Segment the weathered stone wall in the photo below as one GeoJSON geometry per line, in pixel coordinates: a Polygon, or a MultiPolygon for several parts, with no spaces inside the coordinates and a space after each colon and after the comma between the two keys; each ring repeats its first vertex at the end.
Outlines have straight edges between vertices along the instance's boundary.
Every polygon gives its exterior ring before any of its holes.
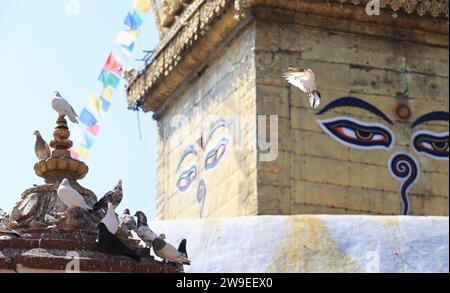
{"type": "Polygon", "coordinates": [[[238,141],[240,145],[254,145],[256,140],[256,131],[254,123],[245,123],[245,119],[253,120],[256,114],[255,91],[255,60],[254,53],[255,27],[251,23],[226,43],[225,50],[218,49],[207,63],[207,67],[198,72],[169,99],[170,106],[162,113],[156,113],[162,117],[158,122],[157,201],[158,216],[163,219],[210,217],[220,217],[252,215],[257,214],[256,197],[256,150],[251,148],[244,149],[237,147],[238,141]],[[218,161],[209,168],[205,168],[208,154],[213,154],[216,147],[218,161]],[[209,137],[213,124],[222,119],[226,122],[227,127],[220,127],[209,137]],[[188,175],[182,183],[186,190],[182,190],[176,185],[182,175],[188,175]],[[187,155],[183,161],[183,152],[191,146],[196,154],[187,155]],[[229,142],[220,148],[220,141],[223,137],[229,142]]]}
{"type": "MultiPolygon", "coordinates": [[[[442,21],[425,17],[398,15],[398,27],[386,25],[393,22],[391,16],[384,13],[379,21],[343,18],[261,7],[255,9],[249,18],[227,36],[216,36],[223,41],[211,52],[186,57],[188,65],[200,63],[193,56],[208,56],[192,75],[172,92],[167,92],[167,97],[157,109],[155,117],[158,121],[157,208],[160,219],[286,214],[402,214],[407,197],[409,206],[407,213],[411,215],[448,215],[448,122],[434,121],[412,127],[417,118],[434,111],[448,111],[448,74],[448,36],[443,35],[442,21]],[[392,136],[393,143],[384,149],[371,149],[339,140],[318,122],[338,118],[365,126],[376,126],[392,136]],[[272,162],[258,161],[256,115],[278,115],[279,156],[272,162]],[[310,67],[316,74],[323,100],[320,108],[316,110],[310,107],[306,95],[288,84],[281,75],[288,66],[310,67]],[[438,160],[415,149],[411,140],[418,131],[432,132],[442,138],[446,133],[447,155],[446,160],[438,160]],[[399,151],[410,158],[418,168],[416,178],[402,198],[400,181],[394,178],[389,162],[399,151]],[[350,106],[336,108],[321,115],[315,114],[331,102],[346,96],[356,97],[378,108],[388,120],[362,109],[350,106]],[[224,136],[234,142],[233,148],[228,143],[224,154],[213,168],[204,168],[209,155],[224,136]],[[213,122],[224,118],[229,126],[220,128],[206,145],[213,122]],[[411,110],[410,118],[402,119],[395,112],[401,103],[411,110]],[[192,146],[196,153],[181,160],[188,146],[192,146]],[[180,190],[177,182],[186,185],[186,190],[180,190]],[[417,26],[417,30],[411,30],[408,24],[417,26]],[[427,25],[435,25],[436,33],[427,25]]],[[[153,90],[163,96],[165,87],[159,86],[153,90]]],[[[357,136],[357,129],[352,129],[349,134],[357,136]]],[[[361,9],[354,9],[355,15],[363,13],[361,9]]],[[[168,89],[172,83],[164,82],[168,89]]]]}
{"type": "Polygon", "coordinates": [[[258,162],[258,214],[400,214],[402,209],[399,191],[400,183],[390,175],[388,160],[393,153],[401,151],[413,156],[420,164],[419,179],[410,191],[410,215],[448,215],[449,177],[448,161],[440,161],[415,152],[411,144],[412,136],[419,129],[448,134],[448,122],[430,122],[411,130],[411,125],[418,117],[433,111],[448,111],[449,81],[448,47],[440,47],[419,43],[370,36],[371,26],[366,27],[366,34],[353,34],[288,23],[266,21],[262,16],[256,23],[256,75],[257,115],[279,115],[279,156],[275,162],[258,162]],[[368,123],[382,124],[389,128],[395,137],[395,146],[390,150],[361,150],[344,145],[331,138],[315,121],[336,117],[347,117],[368,123]],[[309,67],[316,73],[318,86],[323,98],[321,107],[317,110],[312,109],[305,94],[287,84],[280,73],[289,66],[309,67]],[[352,107],[341,107],[317,117],[317,112],[333,100],[347,96],[358,97],[376,106],[392,120],[395,125],[389,125],[379,117],[363,110],[352,107]],[[403,121],[396,117],[394,109],[398,102],[406,103],[411,110],[411,119],[403,121]]]}

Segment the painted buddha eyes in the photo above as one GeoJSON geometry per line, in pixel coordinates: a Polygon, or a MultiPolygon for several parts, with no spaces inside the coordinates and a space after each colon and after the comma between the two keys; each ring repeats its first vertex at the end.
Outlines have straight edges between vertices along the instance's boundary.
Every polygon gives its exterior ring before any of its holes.
{"type": "Polygon", "coordinates": [[[338,142],[353,148],[364,149],[368,150],[371,149],[378,149],[389,150],[393,145],[393,136],[390,130],[381,124],[363,122],[350,118],[337,118],[326,120],[319,120],[317,121],[324,131],[338,142]]]}
{"type": "Polygon", "coordinates": [[[177,181],[176,185],[178,189],[182,192],[187,191],[194,181],[196,180],[197,176],[197,170],[196,166],[192,166],[187,170],[181,173],[178,180],[177,181]]]}
{"type": "MultiPolygon", "coordinates": [[[[219,166],[223,159],[226,152],[229,141],[228,137],[221,137],[218,141],[213,148],[208,151],[204,162],[204,167],[206,171],[210,171],[214,169],[219,166]]],[[[181,192],[185,192],[189,190],[193,183],[197,180],[198,174],[198,170],[195,164],[182,172],[181,172],[176,183],[177,189],[181,192]]],[[[197,153],[194,154],[197,156],[197,153]]]]}
{"type": "Polygon", "coordinates": [[[227,146],[229,141],[226,137],[222,137],[213,149],[208,152],[207,153],[205,160],[205,170],[209,170],[213,169],[218,166],[222,159],[226,151],[227,146]]]}
{"type": "Polygon", "coordinates": [[[448,160],[449,156],[449,133],[436,133],[428,131],[419,131],[414,134],[412,139],[412,143],[415,150],[419,153],[423,153],[428,156],[434,159],[441,160],[448,160]]]}

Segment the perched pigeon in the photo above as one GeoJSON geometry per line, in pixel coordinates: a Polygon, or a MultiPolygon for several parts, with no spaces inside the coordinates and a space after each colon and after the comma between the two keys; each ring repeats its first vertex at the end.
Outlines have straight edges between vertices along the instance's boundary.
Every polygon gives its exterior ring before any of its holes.
{"type": "Polygon", "coordinates": [[[97,203],[95,203],[93,207],[94,211],[97,211],[101,209],[107,209],[108,205],[108,203],[112,203],[114,207],[114,209],[116,209],[122,200],[123,196],[122,184],[122,180],[119,180],[119,181],[112,191],[108,191],[97,203]]]}
{"type": "Polygon", "coordinates": [[[306,69],[298,67],[289,67],[287,72],[284,72],[283,76],[287,79],[287,81],[304,92],[308,94],[309,99],[311,107],[316,108],[320,105],[321,94],[317,89],[315,76],[314,72],[310,69],[306,69]]]}
{"type": "Polygon", "coordinates": [[[154,239],[158,237],[158,236],[155,232],[150,229],[147,223],[147,219],[144,213],[140,211],[136,212],[135,217],[137,217],[137,231],[136,231],[139,237],[149,246],[148,242],[152,242],[154,239]]]}
{"type": "Polygon", "coordinates": [[[112,203],[108,203],[108,208],[105,217],[103,218],[101,222],[104,223],[107,228],[108,228],[109,232],[115,235],[117,232],[119,228],[119,220],[117,215],[115,212],[114,207],[112,203]]]}
{"type": "Polygon", "coordinates": [[[153,250],[157,256],[161,257],[163,259],[167,262],[173,262],[186,265],[190,265],[191,261],[185,257],[184,257],[182,253],[178,251],[175,247],[168,243],[163,239],[159,237],[156,237],[152,242],[153,250]]]}
{"type": "Polygon", "coordinates": [[[129,83],[130,83],[138,76],[138,72],[137,70],[133,68],[129,68],[125,69],[124,68],[120,68],[120,72],[121,72],[124,79],[129,83]]]}
{"type": "Polygon", "coordinates": [[[99,230],[98,239],[98,243],[100,250],[109,254],[114,255],[121,255],[129,257],[136,261],[140,261],[140,258],[138,254],[121,241],[118,237],[111,233],[109,231],[105,224],[101,222],[98,225],[99,230]]]}
{"type": "Polygon", "coordinates": [[[77,207],[84,208],[82,209],[88,210],[92,210],[92,208],[87,205],[83,196],[77,192],[74,188],[72,188],[67,178],[64,178],[60,184],[58,190],[57,189],[57,194],[59,198],[68,208],[77,207]]]}
{"type": "Polygon", "coordinates": [[[129,209],[125,209],[123,213],[124,214],[119,217],[120,228],[125,228],[129,231],[134,231],[137,229],[137,225],[135,220],[133,216],[130,215],[130,213],[129,209]]]}
{"type": "MultiPolygon", "coordinates": [[[[182,239],[182,240],[179,245],[178,250],[181,254],[181,255],[187,259],[188,259],[188,256],[186,247],[187,241],[186,239],[182,239]]],[[[183,265],[178,263],[170,262],[170,264],[176,267],[181,271],[184,271],[183,266],[183,265]]]]}
{"type": "Polygon", "coordinates": [[[52,102],[52,106],[55,111],[61,116],[67,116],[72,123],[78,123],[77,117],[78,117],[77,113],[75,111],[69,103],[68,101],[63,98],[62,97],[58,91],[55,91],[53,97],[52,102]]]}
{"type": "Polygon", "coordinates": [[[11,229],[2,223],[0,221],[0,235],[13,235],[11,236],[21,237],[21,235],[20,233],[16,231],[11,229]]]}
{"type": "Polygon", "coordinates": [[[42,137],[39,131],[36,130],[36,131],[32,134],[36,136],[36,140],[34,149],[36,155],[39,160],[46,160],[50,157],[51,153],[49,146],[45,140],[42,137]]]}
{"type": "Polygon", "coordinates": [[[179,245],[178,250],[182,255],[183,256],[186,258],[188,258],[187,250],[186,247],[187,241],[186,239],[182,239],[182,240],[179,245]]]}

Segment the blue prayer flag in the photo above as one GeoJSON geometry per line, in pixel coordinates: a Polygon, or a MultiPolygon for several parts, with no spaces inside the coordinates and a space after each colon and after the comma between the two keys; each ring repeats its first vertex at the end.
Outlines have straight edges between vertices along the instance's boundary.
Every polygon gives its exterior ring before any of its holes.
{"type": "Polygon", "coordinates": [[[79,118],[80,121],[89,128],[96,124],[97,122],[97,120],[93,114],[89,112],[90,111],[86,108],[84,108],[79,118]]]}

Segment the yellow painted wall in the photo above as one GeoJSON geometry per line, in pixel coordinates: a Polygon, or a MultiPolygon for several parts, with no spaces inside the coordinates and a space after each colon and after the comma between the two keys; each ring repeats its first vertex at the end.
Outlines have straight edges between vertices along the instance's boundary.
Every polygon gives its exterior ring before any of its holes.
{"type": "Polygon", "coordinates": [[[158,147],[157,184],[158,188],[157,209],[159,217],[164,219],[210,217],[221,217],[251,215],[257,214],[256,197],[256,148],[241,149],[238,145],[252,145],[256,138],[256,129],[252,123],[242,128],[238,125],[246,119],[253,120],[256,114],[255,93],[254,83],[255,79],[254,54],[252,48],[254,44],[254,26],[250,25],[245,29],[230,43],[228,48],[217,55],[195,79],[181,90],[173,104],[158,123],[158,147]],[[229,139],[222,157],[218,156],[217,167],[205,169],[207,157],[220,143],[221,138],[229,139]],[[176,186],[181,175],[192,167],[197,168],[192,183],[183,185],[189,187],[183,192],[176,186]],[[208,134],[215,123],[222,119],[227,122],[228,127],[221,127],[215,131],[207,142],[208,134]],[[179,165],[184,152],[189,146],[193,146],[198,155],[190,155],[179,165]],[[197,198],[197,193],[201,187],[200,181],[205,182],[206,194],[203,200],[197,198]]]}
{"type": "Polygon", "coordinates": [[[388,168],[388,160],[395,152],[404,152],[419,162],[420,178],[409,191],[410,215],[448,215],[448,161],[439,161],[414,151],[411,144],[412,135],[418,130],[448,132],[448,122],[432,122],[411,130],[412,121],[431,111],[448,111],[448,48],[371,36],[329,31],[292,24],[284,24],[258,19],[247,26],[210,57],[205,70],[199,72],[170,98],[169,106],[158,121],[157,208],[160,219],[211,217],[231,217],[248,215],[309,214],[401,214],[400,182],[393,177],[388,168]],[[316,120],[344,117],[368,123],[381,124],[390,130],[395,137],[395,145],[389,150],[363,150],[350,147],[336,141],[320,127],[316,120]],[[315,114],[319,111],[310,108],[306,95],[288,84],[280,74],[289,66],[302,66],[311,68],[316,73],[323,100],[320,109],[335,99],[346,96],[354,96],[374,105],[393,121],[395,125],[390,125],[378,117],[364,110],[348,107],[335,109],[321,116],[315,114]],[[279,154],[274,162],[257,162],[256,141],[256,115],[279,115],[279,154]],[[241,132],[223,128],[216,133],[212,141],[230,135],[242,138],[245,149],[228,147],[218,166],[212,170],[205,170],[205,158],[211,147],[201,148],[213,121],[224,118],[230,123],[230,128],[241,132]],[[197,170],[193,182],[185,192],[180,192],[176,185],[181,173],[194,166],[197,170]],[[399,101],[407,104],[413,113],[407,122],[396,118],[394,108],[399,101]],[[183,152],[191,144],[197,149],[197,156],[190,156],[177,168],[183,152]],[[198,202],[197,195],[202,178],[206,184],[206,197],[198,202]]]}
{"type": "Polygon", "coordinates": [[[390,39],[340,33],[291,24],[283,24],[259,21],[257,25],[256,50],[256,70],[257,114],[276,114],[280,116],[279,130],[280,156],[274,163],[258,162],[258,194],[259,214],[400,214],[402,207],[399,193],[400,183],[392,177],[387,167],[390,156],[399,151],[407,153],[418,160],[421,169],[419,181],[410,189],[410,215],[448,215],[449,177],[448,161],[437,160],[415,152],[411,144],[412,135],[418,130],[424,130],[448,133],[448,122],[430,122],[411,130],[412,122],[430,111],[449,111],[448,49],[417,43],[394,41],[390,39]],[[322,130],[316,119],[330,119],[336,117],[348,117],[366,122],[383,124],[391,130],[395,137],[395,146],[390,150],[360,150],[339,143],[322,130]],[[316,73],[318,86],[322,96],[322,106],[317,110],[311,109],[306,95],[296,88],[288,86],[279,73],[289,66],[309,67],[316,73]],[[393,126],[367,111],[350,107],[337,108],[321,116],[315,114],[333,100],[346,96],[358,97],[374,105],[394,122],[393,126]],[[393,112],[397,102],[407,103],[413,114],[408,121],[400,121],[393,112]]]}

